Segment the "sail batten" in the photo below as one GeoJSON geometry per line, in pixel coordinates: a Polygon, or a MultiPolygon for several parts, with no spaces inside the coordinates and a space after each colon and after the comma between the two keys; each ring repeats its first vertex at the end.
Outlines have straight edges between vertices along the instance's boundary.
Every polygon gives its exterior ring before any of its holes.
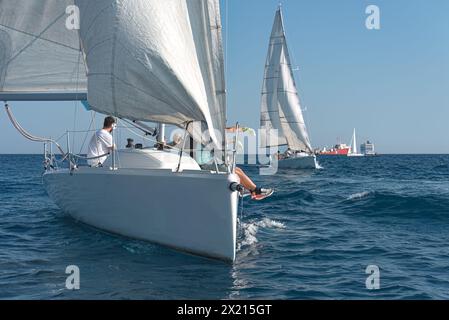
{"type": "MultiPolygon", "coordinates": [[[[313,152],[309,137],[302,112],[298,93],[291,65],[290,57],[286,40],[281,10],[279,9],[276,13],[269,44],[269,48],[265,67],[264,80],[262,92],[261,115],[261,131],[278,130],[279,137],[278,142],[279,146],[286,145],[293,150],[300,151],[313,152]]],[[[262,137],[262,143],[269,147],[274,146],[268,141],[263,141],[268,137],[262,137]]]]}

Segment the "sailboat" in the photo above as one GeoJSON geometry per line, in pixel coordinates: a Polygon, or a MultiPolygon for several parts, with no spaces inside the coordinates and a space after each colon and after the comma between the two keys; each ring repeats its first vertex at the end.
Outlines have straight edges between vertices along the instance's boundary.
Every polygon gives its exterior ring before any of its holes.
{"type": "Polygon", "coordinates": [[[362,157],[365,155],[358,152],[357,143],[356,133],[356,129],[354,128],[353,134],[351,142],[350,151],[347,156],[350,157],[362,157]]]}
{"type": "Polygon", "coordinates": [[[278,158],[278,168],[295,169],[315,169],[319,167],[310,141],[302,111],[299,97],[294,77],[288,48],[286,38],[281,8],[280,5],[276,13],[269,44],[268,54],[265,67],[262,93],[261,112],[261,118],[262,146],[268,148],[275,148],[283,146],[287,146],[289,150],[287,156],[278,158]],[[278,134],[277,139],[273,139],[272,134],[273,130],[277,130],[278,134]]]}
{"type": "MultiPolygon", "coordinates": [[[[226,102],[224,72],[224,61],[219,0],[94,0],[2,0],[0,15],[0,100],[10,103],[16,101],[85,101],[92,110],[134,123],[141,121],[169,124],[188,129],[194,122],[208,126],[212,143],[219,146],[223,145],[215,131],[225,136],[226,102]]],[[[149,149],[113,151],[104,166],[98,168],[76,165],[76,159],[80,157],[71,151],[67,133],[67,152],[58,145],[67,166],[58,166],[51,151],[56,141],[32,136],[21,127],[12,114],[11,105],[5,108],[15,126],[26,138],[45,143],[45,170],[42,181],[48,194],[60,208],[79,221],[108,232],[156,243],[194,254],[233,262],[236,254],[237,220],[240,182],[235,173],[235,161],[228,155],[223,156],[224,164],[215,166],[214,170],[202,168],[195,159],[183,151],[149,149]]]]}

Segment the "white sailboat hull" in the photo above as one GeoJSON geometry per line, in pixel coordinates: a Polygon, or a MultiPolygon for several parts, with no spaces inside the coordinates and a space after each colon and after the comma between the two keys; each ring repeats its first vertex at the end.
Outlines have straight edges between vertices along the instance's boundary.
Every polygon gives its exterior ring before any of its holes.
{"type": "Polygon", "coordinates": [[[362,157],[366,156],[364,154],[354,153],[350,153],[346,156],[351,157],[362,157]]]}
{"type": "Polygon", "coordinates": [[[315,155],[300,155],[298,156],[292,157],[278,161],[278,168],[281,169],[318,169],[319,167],[317,160],[315,155]]]}
{"type": "Polygon", "coordinates": [[[77,220],[103,230],[128,237],[149,241],[198,255],[230,261],[234,261],[236,252],[238,193],[230,191],[230,183],[239,182],[238,176],[198,171],[185,171],[181,173],[175,173],[170,170],[129,169],[111,170],[107,168],[79,168],[71,176],[67,170],[61,170],[44,173],[43,179],[45,187],[49,195],[59,207],[77,220]]]}

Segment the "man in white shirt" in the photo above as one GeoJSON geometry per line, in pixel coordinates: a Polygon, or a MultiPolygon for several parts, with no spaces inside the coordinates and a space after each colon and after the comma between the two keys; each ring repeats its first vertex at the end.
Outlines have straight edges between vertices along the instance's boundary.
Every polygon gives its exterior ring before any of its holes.
{"type": "Polygon", "coordinates": [[[106,160],[109,153],[113,151],[115,147],[113,141],[112,132],[116,126],[116,122],[114,118],[109,116],[105,118],[104,123],[103,129],[96,132],[89,143],[87,157],[90,158],[96,158],[88,160],[89,166],[94,167],[101,166],[106,160]],[[97,158],[99,156],[103,157],[97,158]]]}

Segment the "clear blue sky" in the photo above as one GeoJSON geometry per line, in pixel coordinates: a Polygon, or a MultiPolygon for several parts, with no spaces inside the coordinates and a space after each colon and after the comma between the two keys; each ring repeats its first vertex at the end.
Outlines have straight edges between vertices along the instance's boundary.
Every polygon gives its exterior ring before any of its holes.
{"type": "MultiPolygon", "coordinates": [[[[369,139],[375,142],[378,151],[384,153],[449,153],[449,18],[449,1],[445,0],[312,0],[282,0],[288,40],[293,61],[300,69],[295,75],[298,82],[301,98],[307,110],[305,115],[313,146],[318,147],[334,145],[339,138],[349,144],[353,127],[357,128],[359,142],[369,139]],[[371,4],[379,5],[381,12],[381,30],[366,30],[365,25],[365,8],[371,4]]],[[[278,0],[222,0],[224,25],[227,51],[228,111],[229,125],[238,121],[242,124],[257,128],[259,123],[260,93],[269,37],[278,0]]],[[[74,126],[75,103],[14,103],[14,113],[24,127],[36,134],[55,137],[74,126]]],[[[0,114],[0,153],[41,153],[41,145],[27,142],[12,129],[3,110],[0,114]]],[[[90,114],[78,106],[76,129],[88,128],[90,114]]],[[[76,140],[83,140],[81,134],[76,140]]]]}

